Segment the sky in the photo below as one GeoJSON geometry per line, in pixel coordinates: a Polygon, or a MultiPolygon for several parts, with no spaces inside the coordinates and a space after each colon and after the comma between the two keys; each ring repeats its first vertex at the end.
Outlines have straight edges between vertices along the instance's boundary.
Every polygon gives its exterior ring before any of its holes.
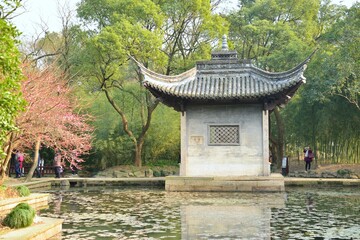
{"type": "MultiPolygon", "coordinates": [[[[43,28],[46,26],[46,31],[55,32],[61,31],[61,23],[59,15],[58,5],[63,6],[68,6],[76,17],[76,4],[81,0],[25,0],[24,5],[17,13],[18,15],[12,20],[17,27],[23,34],[22,38],[29,39],[41,33],[43,28]]],[[[349,7],[359,0],[332,0],[332,2],[337,4],[341,3],[349,7]]],[[[224,8],[229,9],[236,5],[237,0],[228,0],[224,8]]]]}

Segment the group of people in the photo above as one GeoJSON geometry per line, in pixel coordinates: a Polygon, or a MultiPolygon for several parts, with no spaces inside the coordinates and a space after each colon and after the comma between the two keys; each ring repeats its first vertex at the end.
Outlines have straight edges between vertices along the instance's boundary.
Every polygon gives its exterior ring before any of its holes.
{"type": "MultiPolygon", "coordinates": [[[[14,166],[15,170],[15,178],[19,178],[23,176],[24,176],[25,171],[24,170],[24,155],[21,151],[17,150],[14,150],[11,157],[11,164],[14,166]]],[[[55,176],[55,178],[61,178],[61,176],[63,172],[63,165],[62,158],[61,154],[57,151],[55,151],[55,155],[54,157],[53,164],[55,176]]],[[[44,159],[40,157],[40,152],[38,152],[38,161],[36,169],[35,168],[36,177],[41,178],[43,174],[43,170],[45,169],[45,163],[44,159]]],[[[70,167],[73,176],[77,176],[77,168],[75,164],[71,164],[70,167]]]]}
{"type": "MultiPolygon", "coordinates": [[[[11,162],[14,167],[15,173],[15,178],[19,178],[23,177],[25,172],[24,169],[24,155],[21,151],[17,150],[14,150],[11,157],[11,162]]],[[[62,167],[61,155],[58,153],[56,153],[54,158],[53,165],[55,174],[55,178],[60,178],[62,173],[63,172],[62,167]]],[[[35,170],[35,173],[37,178],[42,178],[45,162],[43,158],[42,159],[39,152],[38,155],[38,161],[37,166],[35,170]]],[[[75,169],[74,171],[73,169],[73,175],[74,173],[75,169]]]]}
{"type": "MultiPolygon", "coordinates": [[[[11,157],[11,161],[13,164],[15,172],[15,178],[19,178],[23,177],[25,172],[24,169],[24,154],[19,150],[14,150],[11,157]]],[[[38,161],[37,168],[35,169],[37,178],[40,178],[42,174],[41,173],[41,172],[44,168],[44,158],[43,160],[40,156],[40,154],[38,154],[38,161]]]]}

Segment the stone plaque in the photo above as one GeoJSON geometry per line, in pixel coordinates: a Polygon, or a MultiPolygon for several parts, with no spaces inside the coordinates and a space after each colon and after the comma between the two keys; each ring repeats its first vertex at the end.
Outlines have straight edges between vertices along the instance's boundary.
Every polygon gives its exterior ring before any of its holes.
{"type": "Polygon", "coordinates": [[[190,145],[202,145],[204,141],[203,138],[203,136],[190,136],[190,145]]]}

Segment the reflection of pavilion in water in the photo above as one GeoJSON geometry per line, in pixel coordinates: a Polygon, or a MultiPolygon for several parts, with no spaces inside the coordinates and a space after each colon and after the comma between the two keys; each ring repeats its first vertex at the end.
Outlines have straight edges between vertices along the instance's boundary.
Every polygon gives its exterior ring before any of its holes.
{"type": "Polygon", "coordinates": [[[240,195],[239,199],[232,198],[229,200],[228,196],[212,199],[212,201],[207,201],[207,199],[199,199],[198,203],[195,202],[181,206],[181,217],[182,239],[271,239],[270,225],[271,219],[271,208],[283,208],[285,205],[285,194],[277,194],[273,195],[267,194],[260,194],[253,198],[249,195],[249,197],[244,199],[240,195]]]}

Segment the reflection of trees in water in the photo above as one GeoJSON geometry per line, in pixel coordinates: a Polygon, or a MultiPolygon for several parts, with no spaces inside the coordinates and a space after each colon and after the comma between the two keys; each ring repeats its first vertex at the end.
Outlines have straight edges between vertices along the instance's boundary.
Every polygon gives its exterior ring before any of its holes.
{"type": "Polygon", "coordinates": [[[331,194],[326,196],[326,197],[321,194],[313,194],[312,196],[313,200],[315,197],[317,203],[316,207],[317,211],[322,212],[330,212],[337,215],[350,215],[348,216],[357,215],[360,211],[360,199],[359,194],[343,193],[340,192],[336,193],[335,192],[339,189],[335,188],[334,191],[335,194],[331,194]]]}
{"type": "Polygon", "coordinates": [[[305,192],[303,188],[300,188],[295,191],[291,190],[288,194],[289,198],[284,209],[273,209],[271,223],[271,238],[291,239],[289,238],[302,239],[306,236],[312,239],[315,237],[331,236],[331,238],[351,239],[357,239],[360,234],[359,224],[360,220],[360,203],[360,191],[349,188],[339,188],[327,189],[315,188],[305,192]],[[338,232],[334,231],[334,229],[338,229],[338,232]]]}

